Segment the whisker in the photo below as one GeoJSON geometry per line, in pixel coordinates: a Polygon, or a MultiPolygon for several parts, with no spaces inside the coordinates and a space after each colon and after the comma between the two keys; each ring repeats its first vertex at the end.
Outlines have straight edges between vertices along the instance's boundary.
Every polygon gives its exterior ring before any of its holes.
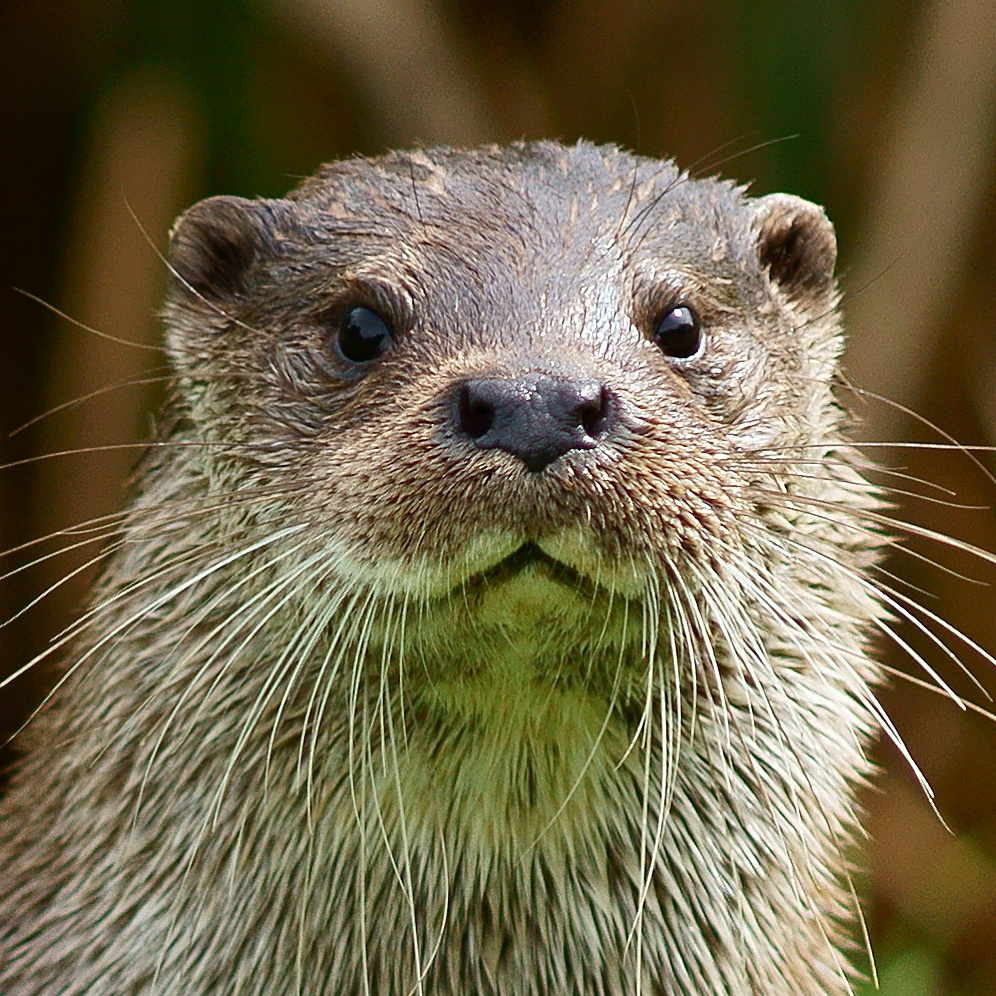
{"type": "Polygon", "coordinates": [[[56,405],[22,424],[8,433],[8,438],[12,438],[22,432],[55,414],[84,404],[89,401],[116,391],[132,387],[147,386],[160,383],[169,383],[172,379],[172,374],[168,373],[152,376],[158,370],[169,371],[169,367],[160,367],[146,372],[146,376],[118,382],[89,392],[83,395],[56,405]]]}
{"type": "MultiPolygon", "coordinates": [[[[840,377],[835,385],[850,392],[859,397],[873,400],[905,415],[947,441],[950,447],[963,454],[981,471],[990,483],[996,485],[996,477],[974,454],[979,451],[991,451],[993,447],[983,447],[965,446],[939,426],[919,413],[900,403],[869,390],[856,387],[840,377]]],[[[865,448],[866,444],[862,441],[861,448],[865,448]]],[[[902,444],[907,446],[916,444],[902,444]]]]}
{"type": "MultiPolygon", "coordinates": [[[[948,698],[947,693],[932,682],[924,680],[885,663],[878,664],[883,671],[891,676],[899,679],[931,693],[948,698]]],[[[996,723],[996,713],[968,700],[963,700],[965,709],[983,717],[992,722],[996,723]]]]}
{"type": "MultiPolygon", "coordinates": [[[[933,791],[924,775],[903,742],[901,737],[882,707],[878,705],[869,690],[867,702],[884,731],[900,751],[920,785],[927,799],[933,804],[933,791]]],[[[864,579],[861,575],[844,567],[832,558],[802,543],[792,540],[785,536],[778,536],[779,542],[799,551],[805,556],[811,556],[816,561],[824,564],[832,571],[839,571],[856,583],[874,599],[880,602],[880,594],[877,587],[864,579]]],[[[771,539],[767,532],[759,527],[755,531],[762,536],[771,539]]],[[[857,685],[861,687],[864,683],[859,677],[857,685]]],[[[956,698],[957,704],[962,705],[961,700],[956,698]]],[[[872,620],[876,625],[879,620],[872,620]]],[[[941,818],[934,807],[936,815],[941,818]]]]}
{"type": "Polygon", "coordinates": [[[206,441],[167,441],[146,441],[84,446],[49,452],[19,459],[0,464],[0,471],[16,468],[58,458],[108,452],[137,450],[142,452],[161,449],[168,450],[183,448],[205,448],[215,447],[225,449],[229,444],[206,441]]]}
{"type": "MultiPolygon", "coordinates": [[[[987,563],[996,564],[996,555],[978,546],[926,527],[868,508],[848,508],[847,513],[850,518],[857,521],[866,520],[889,531],[899,532],[936,542],[940,545],[967,553],[987,563]]],[[[819,508],[831,512],[840,512],[840,505],[835,502],[804,495],[775,491],[767,492],[755,488],[755,493],[763,494],[767,498],[777,499],[784,507],[801,509],[814,516],[813,508],[819,508]]],[[[826,522],[839,524],[838,520],[830,516],[824,516],[826,522]]],[[[904,552],[910,552],[904,547],[896,547],[904,552]]],[[[943,570],[942,564],[931,564],[943,570]]]]}
{"type": "MultiPolygon", "coordinates": [[[[0,622],[0,629],[4,628],[23,616],[48,596],[73,579],[104,560],[123,545],[123,541],[119,541],[102,550],[96,555],[64,575],[45,589],[6,619],[0,622]]],[[[0,576],[0,581],[22,570],[36,566],[44,561],[67,551],[64,549],[36,559],[30,564],[4,575],[0,576]]],[[[71,550],[88,545],[96,540],[90,539],[73,545],[67,549],[71,550]]]]}
{"type": "Polygon", "coordinates": [[[164,347],[155,344],[143,343],[125,339],[88,325],[74,318],[40,297],[26,290],[14,287],[16,292],[38,304],[53,314],[79,329],[102,339],[131,348],[160,353],[166,353],[164,347]]]}

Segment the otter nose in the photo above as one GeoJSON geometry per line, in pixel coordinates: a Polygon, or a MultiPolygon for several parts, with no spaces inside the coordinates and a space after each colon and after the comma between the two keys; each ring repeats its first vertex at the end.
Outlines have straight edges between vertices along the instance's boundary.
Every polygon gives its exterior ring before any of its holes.
{"type": "Polygon", "coordinates": [[[481,449],[501,449],[519,458],[529,472],[538,472],[562,455],[573,449],[591,449],[607,431],[611,401],[610,391],[597,381],[562,381],[540,374],[529,374],[515,379],[495,378],[472,380],[463,383],[457,392],[454,419],[457,429],[481,449]]]}

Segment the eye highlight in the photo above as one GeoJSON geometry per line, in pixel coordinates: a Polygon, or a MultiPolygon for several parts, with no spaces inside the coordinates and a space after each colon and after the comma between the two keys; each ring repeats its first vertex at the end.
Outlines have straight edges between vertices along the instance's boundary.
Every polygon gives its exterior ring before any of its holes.
{"type": "Polygon", "coordinates": [[[367,363],[377,358],[385,352],[393,342],[393,334],[386,320],[374,311],[368,308],[360,306],[352,309],[345,315],[336,335],[336,346],[341,356],[348,361],[354,363],[367,363]]]}
{"type": "Polygon", "coordinates": [[[660,320],[654,332],[653,338],[666,356],[677,359],[689,359],[701,350],[702,337],[699,319],[689,306],[680,305],[669,310],[660,320]]]}

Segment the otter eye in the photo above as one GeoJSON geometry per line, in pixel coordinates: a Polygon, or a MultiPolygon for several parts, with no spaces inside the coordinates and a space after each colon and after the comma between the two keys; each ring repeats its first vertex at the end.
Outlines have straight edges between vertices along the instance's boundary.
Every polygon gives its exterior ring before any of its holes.
{"type": "Polygon", "coordinates": [[[689,307],[683,305],[670,309],[658,323],[654,333],[654,339],[667,356],[678,359],[686,359],[695,355],[701,347],[701,332],[698,318],[689,307]]]}
{"type": "Polygon", "coordinates": [[[338,331],[337,338],[338,350],[346,360],[356,363],[365,363],[375,359],[383,353],[392,343],[392,334],[387,322],[377,313],[366,307],[355,307],[346,314],[338,331]]]}

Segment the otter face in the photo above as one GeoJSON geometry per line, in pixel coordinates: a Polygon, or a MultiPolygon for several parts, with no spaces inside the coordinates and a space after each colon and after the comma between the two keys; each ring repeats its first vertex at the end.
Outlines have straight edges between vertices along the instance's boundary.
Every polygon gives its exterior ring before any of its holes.
{"type": "Polygon", "coordinates": [[[344,579],[389,595],[432,600],[460,594],[486,602],[498,588],[517,592],[509,606],[590,602],[593,593],[638,598],[686,559],[720,562],[743,544],[739,521],[753,511],[748,491],[758,472],[741,455],[762,446],[798,444],[807,427],[785,410],[785,392],[826,405],[822,383],[836,352],[835,327],[822,320],[815,331],[796,327],[833,304],[834,236],[820,208],[784,195],[752,202],[734,187],[687,179],[672,166],[603,149],[538,147],[465,157],[438,151],[330,166],[285,201],[214,198],[187,211],[173,232],[172,259],[178,278],[171,345],[192,414],[223,442],[236,474],[281,492],[328,549],[344,579]]]}

